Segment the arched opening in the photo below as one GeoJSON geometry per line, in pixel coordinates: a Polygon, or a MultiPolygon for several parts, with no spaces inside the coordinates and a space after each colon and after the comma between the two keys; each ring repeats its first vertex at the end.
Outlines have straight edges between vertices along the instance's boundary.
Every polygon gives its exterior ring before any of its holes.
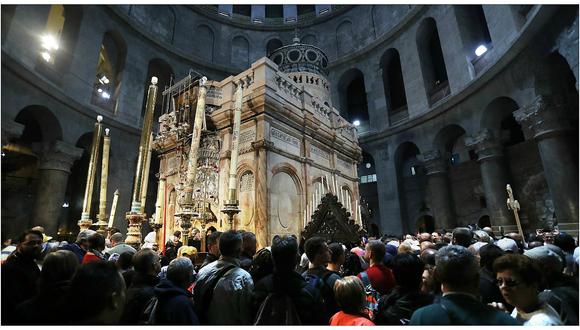
{"type": "Polygon", "coordinates": [[[39,158],[33,148],[37,143],[48,142],[62,139],[62,131],[59,121],[50,110],[42,106],[32,105],[24,108],[19,112],[14,121],[23,125],[24,129],[21,136],[13,140],[2,148],[1,174],[2,206],[2,232],[11,237],[16,237],[24,230],[31,227],[34,223],[33,210],[36,201],[39,178],[39,158]]]}
{"type": "Polygon", "coordinates": [[[126,45],[121,36],[118,32],[114,32],[108,31],[104,36],[100,48],[92,97],[92,103],[96,105],[112,112],[116,111],[117,101],[120,95],[122,76],[127,52],[126,45]]]}
{"type": "Polygon", "coordinates": [[[163,99],[162,93],[166,87],[170,85],[173,75],[173,71],[170,65],[162,59],[154,59],[149,61],[147,73],[144,84],[144,92],[141,111],[141,122],[144,118],[146,107],[148,87],[151,83],[151,78],[154,76],[158,78],[158,84],[157,82],[158,90],[154,110],[154,117],[153,126],[154,128],[158,126],[158,119],[162,113],[163,99]]]}
{"type": "Polygon", "coordinates": [[[421,68],[425,89],[426,90],[430,105],[442,99],[451,93],[450,92],[446,67],[441,47],[440,40],[436,23],[433,18],[426,18],[421,22],[417,32],[417,44],[421,68]]]}
{"type": "Polygon", "coordinates": [[[379,205],[377,182],[377,171],[374,159],[371,155],[363,150],[362,154],[363,158],[361,163],[358,166],[357,170],[359,177],[359,186],[360,202],[361,208],[366,208],[367,212],[366,213],[368,223],[379,222],[380,220],[379,205]]]}
{"type": "Polygon", "coordinates": [[[206,25],[201,25],[197,27],[195,36],[197,37],[199,45],[203,45],[203,47],[195,47],[198,51],[197,55],[203,59],[209,62],[213,62],[214,39],[214,35],[213,30],[206,25]]]}
{"type": "Polygon", "coordinates": [[[407,101],[400,59],[398,51],[395,49],[388,49],[383,55],[381,59],[382,78],[383,82],[386,103],[390,124],[393,125],[398,123],[408,118],[407,101]]]}
{"type": "Polygon", "coordinates": [[[423,215],[417,219],[416,222],[415,227],[416,231],[420,232],[421,233],[428,232],[426,233],[431,233],[435,231],[435,222],[433,217],[429,215],[423,215]]]}
{"type": "Polygon", "coordinates": [[[306,15],[307,14],[315,14],[315,5],[297,5],[297,12],[298,16],[306,15]]]}
{"type": "Polygon", "coordinates": [[[231,64],[239,68],[247,68],[249,65],[249,44],[248,40],[244,37],[240,36],[233,37],[231,48],[231,64]]]}
{"type": "Polygon", "coordinates": [[[296,184],[292,175],[283,171],[281,171],[273,175],[270,182],[269,191],[269,204],[270,226],[268,242],[276,235],[287,235],[299,233],[302,228],[301,199],[299,195],[299,189],[296,184]]]}
{"type": "Polygon", "coordinates": [[[480,53],[484,49],[479,47],[483,46],[487,49],[491,49],[492,45],[492,42],[485,15],[482,5],[459,5],[453,7],[456,15],[460,31],[460,35],[463,42],[464,53],[469,60],[473,62],[477,60],[486,53],[480,53]],[[480,50],[476,53],[477,48],[480,50]]]}
{"type": "Polygon", "coordinates": [[[283,5],[266,5],[265,8],[265,17],[268,18],[282,18],[283,16],[283,5]]]}
{"type": "Polygon", "coordinates": [[[414,143],[410,142],[403,142],[397,149],[395,153],[395,163],[397,174],[397,188],[399,193],[399,197],[403,232],[408,232],[415,228],[415,223],[413,223],[419,216],[420,213],[424,211],[426,187],[426,180],[422,163],[419,159],[420,151],[414,143]]]}
{"type": "Polygon", "coordinates": [[[266,56],[270,56],[270,54],[277,49],[283,47],[283,44],[279,39],[275,38],[270,40],[269,40],[266,46],[266,56]]]}
{"type": "Polygon", "coordinates": [[[351,69],[343,74],[339,82],[338,88],[341,101],[341,115],[356,126],[358,120],[358,125],[357,129],[360,131],[368,131],[370,127],[366,91],[363,73],[357,69],[351,69]]]}

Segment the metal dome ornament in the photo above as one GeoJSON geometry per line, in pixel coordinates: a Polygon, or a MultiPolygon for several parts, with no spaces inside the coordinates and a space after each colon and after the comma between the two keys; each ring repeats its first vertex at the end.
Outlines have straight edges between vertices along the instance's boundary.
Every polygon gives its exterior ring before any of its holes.
{"type": "Polygon", "coordinates": [[[296,29],[293,40],[293,44],[281,47],[273,51],[268,57],[276,64],[277,64],[280,71],[287,73],[300,72],[308,72],[321,75],[325,77],[328,76],[328,59],[326,55],[322,50],[315,46],[301,43],[296,29]]]}

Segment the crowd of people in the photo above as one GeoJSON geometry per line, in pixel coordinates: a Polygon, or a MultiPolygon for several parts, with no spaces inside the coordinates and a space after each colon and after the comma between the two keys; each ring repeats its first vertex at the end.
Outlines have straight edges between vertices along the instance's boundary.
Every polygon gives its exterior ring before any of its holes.
{"type": "Polygon", "coordinates": [[[161,252],[149,235],[139,250],[125,243],[123,233],[111,231],[106,236],[89,229],[80,232],[74,243],[56,242],[43,233],[43,227],[35,227],[21,234],[15,246],[4,241],[1,274],[2,309],[1,320],[2,325],[90,325],[109,324],[132,325],[144,324],[163,325],[453,325],[578,325],[578,247],[574,238],[564,233],[549,239],[534,235],[524,238],[514,232],[496,238],[491,228],[477,229],[459,227],[450,232],[419,233],[404,236],[361,237],[360,243],[346,245],[342,242],[327,242],[322,236],[301,240],[292,235],[274,236],[270,246],[258,250],[254,232],[232,230],[211,232],[207,235],[204,258],[200,259],[201,242],[199,232],[193,232],[185,245],[179,240],[180,233],[176,231],[161,252]]]}

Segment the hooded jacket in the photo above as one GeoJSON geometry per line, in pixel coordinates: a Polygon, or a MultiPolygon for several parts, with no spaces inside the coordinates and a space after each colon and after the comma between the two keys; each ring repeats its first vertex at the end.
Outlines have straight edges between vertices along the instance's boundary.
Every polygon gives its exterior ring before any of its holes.
{"type": "Polygon", "coordinates": [[[175,285],[170,281],[165,279],[160,281],[160,283],[155,287],[154,292],[158,300],[157,308],[155,312],[154,323],[161,325],[198,325],[199,321],[197,316],[194,311],[193,303],[192,299],[193,295],[185,289],[175,285]]]}

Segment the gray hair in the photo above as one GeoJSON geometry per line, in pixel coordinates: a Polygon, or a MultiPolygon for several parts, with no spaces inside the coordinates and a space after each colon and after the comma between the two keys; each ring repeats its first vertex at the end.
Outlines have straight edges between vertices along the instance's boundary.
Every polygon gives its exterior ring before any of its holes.
{"type": "Polygon", "coordinates": [[[492,243],[493,241],[491,237],[490,237],[488,233],[482,230],[476,230],[474,233],[475,236],[477,236],[479,241],[488,243],[492,243]]]}
{"type": "Polygon", "coordinates": [[[119,232],[110,236],[110,241],[112,242],[119,243],[123,241],[123,234],[119,232]]]}
{"type": "Polygon", "coordinates": [[[191,260],[185,257],[178,257],[170,262],[167,268],[166,278],[170,281],[176,284],[182,284],[189,280],[194,273],[194,267],[191,260]]]}
{"type": "Polygon", "coordinates": [[[450,245],[442,248],[438,251],[435,257],[436,268],[435,270],[438,281],[454,288],[462,288],[472,286],[474,280],[478,279],[479,271],[479,266],[476,257],[464,247],[459,245],[450,245]]]}

